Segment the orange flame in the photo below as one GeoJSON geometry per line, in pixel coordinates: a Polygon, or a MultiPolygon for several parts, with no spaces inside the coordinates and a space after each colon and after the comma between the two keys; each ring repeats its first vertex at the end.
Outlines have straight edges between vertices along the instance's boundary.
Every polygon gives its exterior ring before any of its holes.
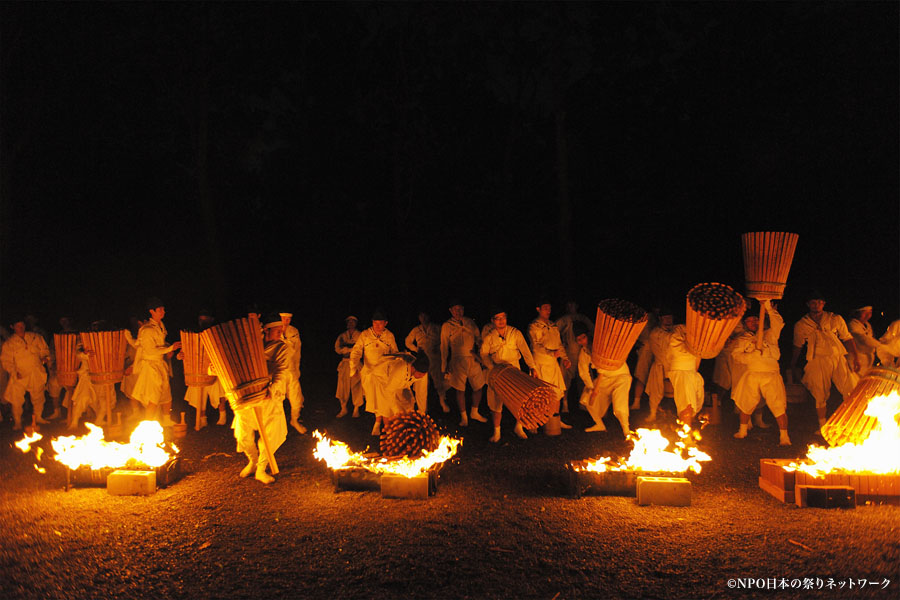
{"type": "Polygon", "coordinates": [[[690,470],[700,474],[702,467],[701,462],[710,461],[711,457],[694,446],[689,444],[692,438],[697,441],[701,439],[698,431],[692,430],[687,424],[677,431],[679,440],[674,443],[675,449],[667,450],[672,443],[657,429],[639,429],[627,438],[635,445],[632,451],[627,458],[616,461],[609,457],[603,457],[590,461],[576,470],[599,472],[614,471],[637,471],[683,473],[690,470]]]}
{"type": "Polygon", "coordinates": [[[324,461],[328,467],[333,470],[355,467],[360,467],[379,474],[389,473],[411,478],[426,472],[433,466],[444,462],[455,455],[462,440],[445,436],[441,437],[438,448],[432,452],[425,452],[422,457],[413,459],[405,458],[391,460],[381,457],[369,458],[360,453],[353,453],[345,443],[331,440],[317,430],[312,433],[318,441],[313,454],[316,459],[324,461]]]}
{"type": "MultiPolygon", "coordinates": [[[[164,446],[163,427],[156,421],[142,421],[133,432],[127,444],[105,441],[102,428],[90,423],[85,423],[89,430],[88,434],[79,438],[72,436],[65,436],[51,440],[51,445],[56,453],[55,460],[74,470],[82,466],[88,466],[93,469],[114,468],[135,465],[143,465],[155,467],[165,464],[171,456],[164,446]]],[[[173,451],[178,452],[177,448],[172,444],[173,451]]]]}
{"type": "Polygon", "coordinates": [[[876,418],[878,423],[865,441],[860,444],[847,443],[843,445],[829,448],[812,444],[808,449],[808,463],[797,462],[791,463],[785,468],[789,470],[799,470],[815,477],[831,472],[881,474],[900,474],[900,425],[897,420],[900,415],[900,394],[893,390],[890,395],[874,397],[869,401],[864,415],[876,418]]]}

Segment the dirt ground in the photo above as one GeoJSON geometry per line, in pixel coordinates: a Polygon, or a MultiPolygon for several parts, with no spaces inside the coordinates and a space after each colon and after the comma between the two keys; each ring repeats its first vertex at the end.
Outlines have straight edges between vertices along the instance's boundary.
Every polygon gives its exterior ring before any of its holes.
{"type": "MultiPolygon", "coordinates": [[[[772,414],[770,430],[754,429],[747,440],[735,441],[736,417],[726,408],[722,425],[706,427],[701,447],[714,459],[694,476],[691,507],[638,506],[634,497],[568,497],[564,474],[565,462],[605,454],[624,455],[629,449],[614,418],[607,416],[608,434],[585,434],[589,415],[576,409],[568,418],[577,428],[554,438],[539,435],[524,441],[513,438],[508,414],[504,419],[504,439],[498,446],[488,443],[489,425],[477,423],[462,431],[455,426],[456,415],[431,411],[444,430],[465,435],[459,456],[443,468],[437,495],[426,500],[388,500],[376,492],[336,492],[326,467],[312,457],[313,439],[292,432],[277,454],[281,472],[272,486],[237,477],[245,459],[236,453],[230,428],[212,425],[183,439],[181,456],[189,474],[173,485],[148,497],[114,497],[103,488],[79,488],[64,492],[65,471],[45,458],[46,475],[33,470],[34,457],[15,450],[9,419],[0,424],[0,598],[608,598],[900,598],[900,507],[869,505],[850,510],[802,509],[780,503],[758,488],[759,459],[800,457],[813,439],[813,406],[789,405],[792,448],[779,447],[772,414]],[[785,581],[801,588],[757,590],[732,589],[738,578],[785,581]]],[[[307,399],[303,417],[310,430],[318,428],[362,451],[370,442],[371,417],[336,420],[337,404],[331,396],[333,381],[303,381],[307,399]]],[[[46,426],[44,434],[62,435],[62,425],[46,426]]],[[[631,419],[640,427],[645,407],[631,419]]]]}

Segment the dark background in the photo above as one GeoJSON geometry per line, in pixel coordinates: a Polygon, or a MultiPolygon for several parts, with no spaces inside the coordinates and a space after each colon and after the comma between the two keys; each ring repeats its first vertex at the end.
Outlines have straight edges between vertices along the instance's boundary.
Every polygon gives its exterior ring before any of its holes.
{"type": "Polygon", "coordinates": [[[827,308],[844,314],[859,304],[874,304],[876,336],[900,313],[898,142],[898,3],[837,3],[345,4],[5,3],[0,6],[2,37],[0,132],[3,322],[31,310],[51,332],[60,314],[71,314],[81,326],[102,317],[124,326],[152,294],[165,299],[169,331],[192,325],[199,308],[211,308],[221,320],[245,313],[248,302],[292,312],[303,337],[329,345],[349,312],[359,315],[364,329],[374,306],[384,305],[398,339],[406,334],[420,305],[442,322],[449,297],[459,297],[480,324],[494,303],[505,303],[512,323],[525,329],[539,295],[548,295],[560,315],[564,298],[576,297],[587,314],[602,297],[621,297],[650,308],[663,302],[682,312],[685,292],[697,282],[720,281],[744,291],[740,236],[745,231],[794,231],[801,236],[782,308],[789,324],[802,314],[805,291],[819,287],[830,299],[827,308]]]}

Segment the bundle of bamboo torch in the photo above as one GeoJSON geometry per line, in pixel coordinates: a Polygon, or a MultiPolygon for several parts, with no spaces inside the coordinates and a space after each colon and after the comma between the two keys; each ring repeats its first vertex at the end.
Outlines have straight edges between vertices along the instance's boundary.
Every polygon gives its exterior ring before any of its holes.
{"type": "Polygon", "coordinates": [[[688,344],[694,353],[702,358],[712,358],[719,354],[746,310],[746,304],[744,298],[730,286],[714,282],[697,284],[688,292],[686,300],[686,336],[688,344]]]}
{"type": "Polygon", "coordinates": [[[181,351],[183,356],[183,364],[185,384],[190,387],[204,387],[213,384],[217,378],[208,374],[208,368],[210,364],[209,357],[200,339],[201,334],[181,329],[180,335],[182,343],[181,351]]]}
{"type": "Polygon", "coordinates": [[[529,375],[512,365],[502,364],[496,366],[489,372],[488,381],[494,392],[516,419],[529,429],[535,429],[545,424],[555,412],[558,405],[556,389],[548,384],[529,375]]]}
{"type": "Polygon", "coordinates": [[[270,381],[260,331],[258,319],[253,315],[219,324],[204,330],[199,335],[211,363],[235,411],[252,406],[265,398],[270,381]]]}
{"type": "Polygon", "coordinates": [[[380,446],[382,454],[386,456],[415,458],[421,456],[424,451],[432,452],[439,447],[440,435],[436,425],[431,417],[412,411],[385,418],[384,425],[380,438],[380,446]]]}
{"type": "Polygon", "coordinates": [[[618,369],[625,361],[635,342],[649,320],[646,311],[640,307],[628,301],[616,299],[606,299],[598,303],[597,315],[595,327],[591,359],[594,366],[599,369],[610,370],[618,369]]]}
{"type": "Polygon", "coordinates": [[[742,243],[747,296],[759,299],[778,299],[782,298],[799,236],[795,233],[781,232],[751,232],[742,234],[742,243]]]}
{"type": "Polygon", "coordinates": [[[54,348],[56,364],[57,378],[60,385],[64,387],[74,387],[77,382],[79,361],[77,348],[78,344],[78,335],[74,333],[68,333],[64,334],[54,334],[54,348]]]}
{"type": "Polygon", "coordinates": [[[80,333],[83,346],[88,355],[89,374],[93,384],[114,384],[122,381],[124,373],[124,363],[127,345],[124,330],[110,331],[84,332],[80,333]]]}
{"type": "Polygon", "coordinates": [[[900,370],[889,367],[875,367],[857,385],[847,398],[821,428],[822,435],[831,446],[839,446],[847,443],[860,444],[865,441],[878,424],[877,418],[864,414],[871,399],[894,392],[900,393],[900,370]]]}

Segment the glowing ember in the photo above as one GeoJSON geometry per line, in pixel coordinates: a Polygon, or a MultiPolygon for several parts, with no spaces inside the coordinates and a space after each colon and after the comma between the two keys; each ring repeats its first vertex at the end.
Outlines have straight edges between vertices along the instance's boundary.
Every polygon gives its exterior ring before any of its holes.
{"type": "Polygon", "coordinates": [[[39,433],[35,433],[32,435],[27,435],[21,440],[15,442],[15,446],[20,449],[24,453],[29,453],[31,444],[32,444],[40,440],[43,436],[39,433]]]}
{"type": "Polygon", "coordinates": [[[878,423],[863,443],[859,444],[850,443],[830,448],[813,445],[809,447],[807,456],[810,463],[791,463],[784,469],[791,470],[799,470],[815,477],[828,473],[900,474],[900,425],[897,420],[900,415],[900,395],[895,391],[889,395],[871,398],[864,414],[877,419],[878,423]]]}
{"type": "Polygon", "coordinates": [[[701,470],[701,462],[710,461],[712,457],[690,444],[692,439],[699,441],[700,437],[699,432],[686,425],[677,432],[679,440],[674,443],[675,449],[667,450],[673,444],[661,434],[661,430],[639,429],[628,437],[635,445],[629,457],[614,462],[609,456],[590,461],[578,470],[598,472],[615,471],[636,471],[682,473],[691,470],[699,474],[701,470]]]}
{"type": "MultiPolygon", "coordinates": [[[[164,446],[163,427],[156,421],[142,421],[133,432],[127,444],[105,441],[102,429],[94,424],[86,423],[90,433],[83,437],[65,436],[51,440],[51,444],[56,453],[55,459],[73,470],[83,466],[88,466],[92,469],[117,468],[128,466],[143,465],[155,468],[166,463],[171,456],[164,446]]],[[[177,448],[173,445],[173,451],[178,452],[177,448]]]]}
{"type": "Polygon", "coordinates": [[[463,440],[442,436],[438,448],[432,452],[425,451],[422,457],[414,459],[407,458],[389,459],[382,457],[373,458],[367,457],[360,453],[353,453],[345,443],[331,440],[318,431],[314,431],[313,436],[318,440],[314,454],[315,459],[324,461],[330,469],[335,470],[358,467],[380,474],[389,473],[411,478],[426,472],[433,466],[444,462],[454,456],[463,440]]]}

